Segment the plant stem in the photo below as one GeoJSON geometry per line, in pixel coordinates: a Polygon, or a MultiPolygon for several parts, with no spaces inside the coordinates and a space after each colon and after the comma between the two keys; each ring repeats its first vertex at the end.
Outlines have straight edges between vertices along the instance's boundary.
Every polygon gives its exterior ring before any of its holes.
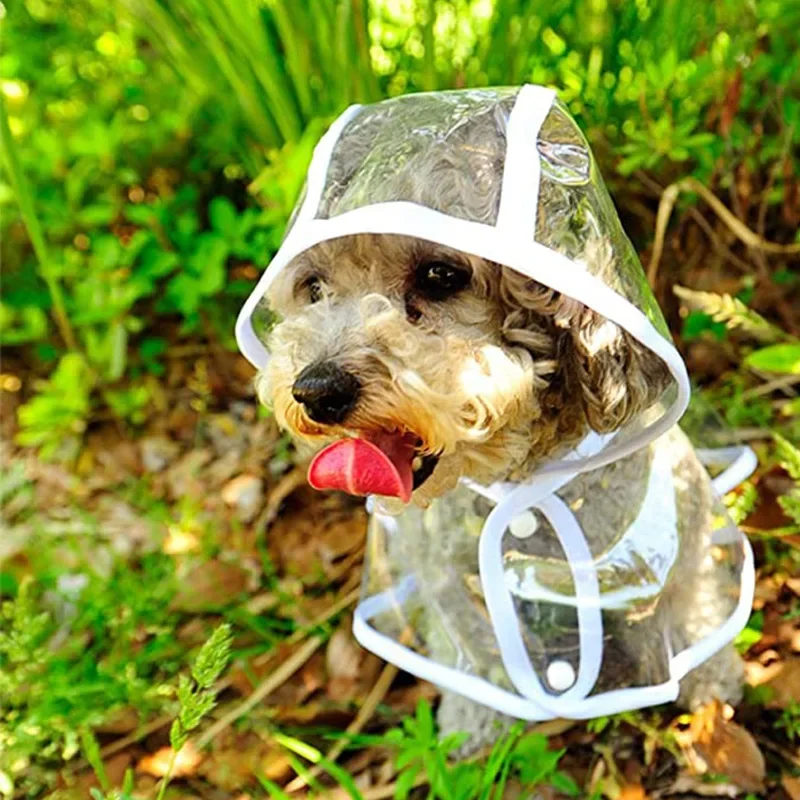
{"type": "Polygon", "coordinates": [[[171,778],[175,765],[179,751],[173,750],[165,773],[161,782],[156,800],[163,800],[164,795],[171,778]]]}
{"type": "Polygon", "coordinates": [[[32,245],[40,267],[39,274],[47,285],[52,303],[52,316],[68,349],[74,351],[78,349],[72,328],[67,315],[62,290],[57,280],[50,272],[51,263],[42,227],[36,214],[29,187],[17,155],[16,146],[11,133],[4,102],[0,102],[0,158],[8,176],[32,245]]]}

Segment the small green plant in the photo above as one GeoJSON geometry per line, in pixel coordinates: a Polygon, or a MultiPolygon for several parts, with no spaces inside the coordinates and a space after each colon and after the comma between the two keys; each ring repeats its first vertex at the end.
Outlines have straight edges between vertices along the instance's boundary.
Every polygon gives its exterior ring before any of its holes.
{"type": "Polygon", "coordinates": [[[524,732],[524,723],[517,723],[496,741],[485,763],[447,760],[468,740],[468,733],[455,733],[439,738],[431,709],[426,701],[420,700],[414,717],[405,718],[401,727],[392,730],[379,737],[361,737],[357,740],[390,747],[397,752],[395,760],[398,771],[395,798],[405,800],[423,775],[429,787],[429,798],[444,800],[492,800],[502,798],[508,780],[513,777],[527,790],[543,785],[550,785],[568,796],[578,796],[579,790],[574,781],[557,768],[565,750],[550,750],[546,736],[524,732]]]}
{"type": "Polygon", "coordinates": [[[793,521],[796,526],[800,526],[800,450],[778,433],[773,433],[776,444],[776,452],[780,465],[787,471],[794,482],[793,486],[788,493],[778,498],[778,502],[784,511],[793,521]]]}
{"type": "Polygon", "coordinates": [[[737,492],[726,496],[725,501],[728,512],[735,523],[740,524],[753,512],[758,503],[759,498],[757,489],[753,483],[748,480],[741,484],[737,492]]]}
{"type": "Polygon", "coordinates": [[[794,700],[784,709],[783,709],[779,718],[776,722],[776,727],[784,731],[785,736],[789,741],[794,742],[800,739],[800,700],[794,700]]]}
{"type": "Polygon", "coordinates": [[[171,779],[177,757],[187,742],[191,731],[195,729],[216,704],[216,692],[213,687],[227,665],[230,658],[232,638],[230,626],[224,622],[212,634],[201,649],[191,669],[191,678],[185,675],[180,676],[178,687],[179,712],[170,729],[171,758],[156,799],[161,800],[171,779]]]}
{"type": "Polygon", "coordinates": [[[743,654],[760,641],[763,635],[764,615],[762,611],[754,611],[751,616],[746,627],[738,634],[734,641],[734,645],[739,652],[743,654]]]}
{"type": "Polygon", "coordinates": [[[22,445],[40,447],[40,454],[44,459],[52,458],[64,447],[76,441],[84,431],[91,406],[91,394],[93,383],[93,376],[83,357],[75,352],[63,356],[49,380],[42,381],[37,394],[27,403],[20,407],[18,414],[20,430],[16,440],[22,445]]]}

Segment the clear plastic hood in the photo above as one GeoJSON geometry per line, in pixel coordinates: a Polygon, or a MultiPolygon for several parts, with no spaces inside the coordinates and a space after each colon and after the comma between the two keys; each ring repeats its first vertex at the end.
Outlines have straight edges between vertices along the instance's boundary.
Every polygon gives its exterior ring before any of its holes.
{"type": "MultiPolygon", "coordinates": [[[[366,107],[350,107],[332,126],[316,148],[304,190],[281,248],[243,308],[236,327],[241,351],[260,369],[269,361],[270,332],[302,294],[304,267],[313,248],[337,239],[368,234],[392,234],[426,240],[506,266],[592,309],[645,345],[668,371],[669,381],[653,404],[613,433],[601,450],[581,459],[579,468],[592,468],[632,452],[670,428],[681,415],[690,396],[687,375],[633,249],[620,224],[589,147],[575,122],[550,90],[535,86],[519,88],[479,89],[405,96],[366,107]],[[431,164],[440,165],[435,176],[427,172],[431,164]]],[[[574,470],[576,462],[547,464],[548,471],[574,470]]]]}

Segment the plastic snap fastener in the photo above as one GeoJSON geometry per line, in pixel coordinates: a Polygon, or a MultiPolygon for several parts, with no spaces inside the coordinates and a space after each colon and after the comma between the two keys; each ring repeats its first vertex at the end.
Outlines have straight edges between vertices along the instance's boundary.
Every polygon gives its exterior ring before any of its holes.
{"type": "Polygon", "coordinates": [[[538,527],[538,521],[536,515],[530,510],[522,513],[513,518],[510,523],[509,529],[513,536],[521,539],[528,538],[534,534],[538,527]]]}
{"type": "Polygon", "coordinates": [[[565,661],[552,661],[547,667],[546,676],[548,683],[553,690],[558,691],[564,691],[570,688],[575,682],[576,678],[575,671],[571,664],[565,661]]]}

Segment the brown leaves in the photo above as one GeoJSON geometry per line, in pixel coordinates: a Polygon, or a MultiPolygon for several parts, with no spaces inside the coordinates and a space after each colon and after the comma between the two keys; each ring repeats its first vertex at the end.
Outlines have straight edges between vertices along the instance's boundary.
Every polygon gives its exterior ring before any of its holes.
{"type": "Polygon", "coordinates": [[[263,481],[259,477],[249,474],[241,474],[229,481],[223,488],[221,494],[223,501],[229,506],[235,509],[240,520],[244,522],[249,522],[255,517],[261,507],[263,499],[263,481]]]}
{"type": "Polygon", "coordinates": [[[768,707],[784,709],[794,702],[800,701],[800,658],[792,658],[780,663],[765,685],[772,689],[767,703],[768,707]]]}
{"type": "Polygon", "coordinates": [[[332,701],[343,703],[348,702],[367,692],[376,679],[381,664],[377,658],[360,647],[352,635],[349,618],[332,636],[326,649],[325,662],[328,679],[326,690],[332,701]]]}
{"type": "Polygon", "coordinates": [[[218,610],[227,606],[243,595],[248,588],[251,578],[250,571],[236,564],[216,559],[200,563],[192,569],[182,578],[180,587],[171,604],[171,609],[191,613],[198,613],[218,610]]]}
{"type": "Polygon", "coordinates": [[[293,493],[286,513],[278,517],[268,532],[270,549],[278,566],[288,574],[300,576],[305,583],[322,579],[323,583],[339,576],[342,571],[337,567],[351,556],[357,556],[364,544],[366,528],[366,516],[362,507],[353,507],[351,500],[334,495],[324,496],[306,487],[293,493]]]}
{"type": "Polygon", "coordinates": [[[694,772],[701,776],[716,776],[725,778],[724,782],[744,791],[758,792],[763,790],[766,768],[764,758],[752,735],[742,726],[732,721],[733,710],[715,701],[693,715],[688,737],[683,742],[687,759],[694,772]]]}
{"type": "MultiPolygon", "coordinates": [[[[175,754],[171,747],[162,747],[154,753],[143,757],[137,765],[137,771],[143,772],[152,776],[161,778],[167,774],[172,759],[175,754]]],[[[189,741],[184,746],[176,755],[171,774],[173,778],[189,777],[196,774],[197,769],[202,760],[202,756],[189,741]]]]}

